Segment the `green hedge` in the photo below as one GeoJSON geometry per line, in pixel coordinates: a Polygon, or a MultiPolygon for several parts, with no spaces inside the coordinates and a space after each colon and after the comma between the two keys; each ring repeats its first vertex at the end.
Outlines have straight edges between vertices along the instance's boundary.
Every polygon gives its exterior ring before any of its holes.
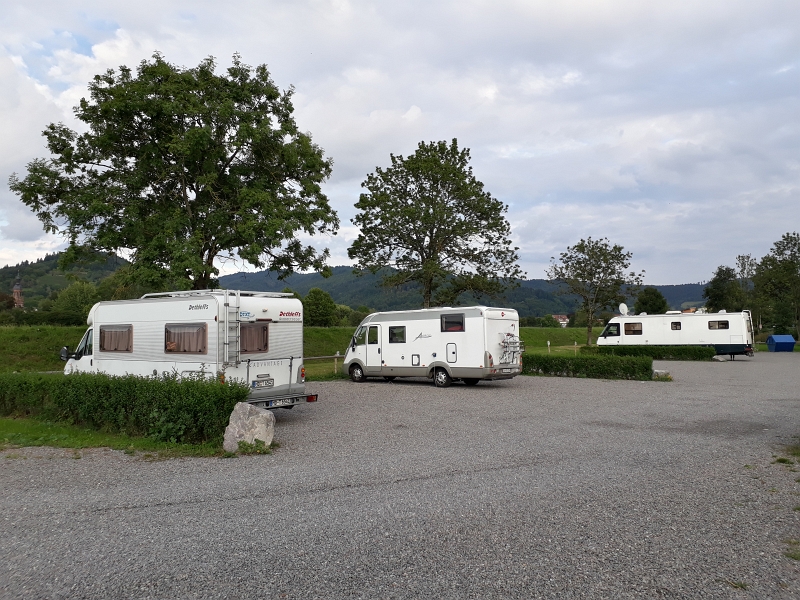
{"type": "Polygon", "coordinates": [[[674,360],[707,361],[717,354],[713,347],[693,346],[671,346],[639,345],[619,346],[602,346],[582,347],[580,352],[592,354],[624,356],[648,356],[655,360],[674,360]]]}
{"type": "Polygon", "coordinates": [[[195,378],[184,378],[180,380],[174,375],[150,378],[131,376],[115,377],[99,374],[0,374],[0,416],[18,415],[56,421],[65,421],[76,425],[179,443],[197,443],[220,441],[235,403],[246,400],[249,390],[247,386],[235,383],[222,384],[214,380],[195,378]]]}
{"type": "Polygon", "coordinates": [[[620,379],[651,380],[653,372],[652,367],[652,357],[629,357],[590,355],[572,357],[538,354],[523,354],[522,361],[522,372],[526,374],[609,379],[620,379]]]}

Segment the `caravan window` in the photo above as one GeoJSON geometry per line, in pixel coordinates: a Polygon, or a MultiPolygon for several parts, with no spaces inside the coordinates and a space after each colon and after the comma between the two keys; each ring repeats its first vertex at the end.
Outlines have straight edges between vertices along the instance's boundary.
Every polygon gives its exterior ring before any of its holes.
{"type": "Polygon", "coordinates": [[[101,351],[110,352],[132,352],[132,333],[133,329],[132,325],[100,325],[99,343],[101,351]]]}
{"type": "Polygon", "coordinates": [[[642,323],[624,323],[624,331],[625,335],[642,335],[642,323]]]}
{"type": "Polygon", "coordinates": [[[729,323],[726,319],[726,321],[708,321],[708,328],[712,330],[716,330],[729,329],[729,323]]]}
{"type": "Polygon", "coordinates": [[[268,352],[268,325],[264,323],[242,323],[240,326],[240,343],[241,353],[261,353],[268,352]]]}
{"type": "Polygon", "coordinates": [[[165,327],[165,352],[170,353],[182,353],[207,354],[207,332],[205,323],[188,323],[186,324],[167,324],[165,327]]]}
{"type": "Polygon", "coordinates": [[[464,314],[453,314],[449,315],[441,315],[441,332],[462,332],[465,330],[464,323],[464,314]]]}
{"type": "Polygon", "coordinates": [[[406,343],[406,326],[389,326],[389,343],[406,343]]]}
{"type": "Polygon", "coordinates": [[[681,330],[681,322],[671,322],[671,330],[675,330],[677,331],[681,330]]]}

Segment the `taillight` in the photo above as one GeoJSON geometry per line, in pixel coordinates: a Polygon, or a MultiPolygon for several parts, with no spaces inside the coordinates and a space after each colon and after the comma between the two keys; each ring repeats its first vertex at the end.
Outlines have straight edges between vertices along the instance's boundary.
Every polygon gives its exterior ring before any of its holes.
{"type": "Polygon", "coordinates": [[[495,364],[493,362],[493,358],[490,352],[489,354],[489,367],[491,367],[495,364]]]}
{"type": "Polygon", "coordinates": [[[309,402],[315,402],[317,401],[318,395],[309,395],[306,397],[306,401],[309,402]]]}
{"type": "Polygon", "coordinates": [[[300,375],[303,380],[305,379],[305,368],[303,365],[300,370],[300,375]]]}

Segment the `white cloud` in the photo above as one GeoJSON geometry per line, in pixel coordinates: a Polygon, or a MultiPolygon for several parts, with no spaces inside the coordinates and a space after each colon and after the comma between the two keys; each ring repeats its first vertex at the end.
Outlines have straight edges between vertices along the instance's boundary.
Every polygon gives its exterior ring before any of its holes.
{"type": "MultiPolygon", "coordinates": [[[[61,2],[10,0],[0,27],[1,124],[0,169],[20,172],[28,160],[43,154],[40,132],[50,121],[63,120],[75,127],[71,112],[93,75],[122,64],[133,67],[159,49],[173,63],[189,67],[214,54],[223,68],[237,50],[249,64],[267,63],[279,86],[296,85],[296,119],[335,160],[333,177],[325,188],[344,225],[338,238],[319,241],[331,248],[334,263],[347,261],[346,248],[354,233],[348,224],[365,175],[388,162],[390,153],[408,155],[420,141],[457,139],[471,149],[475,174],[491,193],[508,204],[515,238],[523,241],[523,268],[537,278],[550,257],[584,236],[607,237],[633,251],[638,267],[647,269],[650,284],[706,280],[718,264],[732,263],[738,253],[762,255],[783,232],[800,229],[796,206],[800,197],[799,128],[796,116],[799,91],[800,7],[780,1],[713,0],[702,3],[670,3],[502,0],[441,1],[374,4],[360,0],[185,2],[144,0],[134,4],[84,1],[79,12],[61,2]]],[[[10,224],[0,228],[0,254],[12,234],[33,254],[36,223],[8,190],[0,190],[0,217],[10,224]]]]}

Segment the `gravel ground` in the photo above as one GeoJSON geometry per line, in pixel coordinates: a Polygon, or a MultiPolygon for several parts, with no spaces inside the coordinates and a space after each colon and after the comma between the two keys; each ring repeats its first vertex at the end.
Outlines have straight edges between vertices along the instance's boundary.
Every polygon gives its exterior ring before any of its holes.
{"type": "Polygon", "coordinates": [[[800,598],[800,563],[784,556],[792,539],[800,539],[800,471],[773,461],[800,431],[800,354],[763,354],[726,363],[657,363],[676,378],[672,383],[521,377],[510,381],[436,389],[423,380],[356,384],[344,381],[308,384],[321,402],[277,413],[276,438],[282,445],[273,455],[219,459],[183,459],[152,462],[105,449],[74,452],[39,447],[0,452],[0,598],[800,598]]]}

